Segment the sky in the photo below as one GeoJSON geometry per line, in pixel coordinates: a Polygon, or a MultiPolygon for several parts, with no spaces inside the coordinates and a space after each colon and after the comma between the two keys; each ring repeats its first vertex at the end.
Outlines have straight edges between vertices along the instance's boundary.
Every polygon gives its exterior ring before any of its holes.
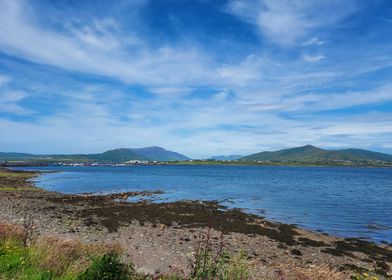
{"type": "Polygon", "coordinates": [[[40,153],[93,153],[123,147],[161,146],[198,159],[220,154],[246,154],[310,144],[328,149],[352,147],[392,153],[392,2],[388,0],[304,0],[300,1],[280,0],[123,0],[116,1],[37,0],[0,0],[0,151],[40,153]]]}

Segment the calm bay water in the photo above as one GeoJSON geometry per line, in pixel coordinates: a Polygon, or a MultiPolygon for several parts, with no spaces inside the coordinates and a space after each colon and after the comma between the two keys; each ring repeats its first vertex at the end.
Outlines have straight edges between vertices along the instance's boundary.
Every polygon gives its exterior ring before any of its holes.
{"type": "Polygon", "coordinates": [[[377,241],[385,241],[392,242],[392,169],[382,168],[301,167],[244,166],[163,165],[158,166],[96,167],[31,167],[23,169],[63,171],[58,173],[46,173],[36,178],[36,184],[44,189],[66,193],[81,193],[86,192],[103,193],[150,190],[161,190],[166,193],[152,197],[157,201],[173,201],[185,199],[218,200],[225,206],[242,208],[246,211],[264,216],[269,219],[287,223],[292,223],[308,229],[317,230],[340,236],[368,238],[377,241]]]}

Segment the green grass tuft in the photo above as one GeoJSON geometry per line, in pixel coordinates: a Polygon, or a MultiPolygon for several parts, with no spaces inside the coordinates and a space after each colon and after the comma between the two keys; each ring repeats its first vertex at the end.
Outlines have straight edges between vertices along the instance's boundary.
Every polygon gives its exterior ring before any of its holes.
{"type": "Polygon", "coordinates": [[[126,265],[120,262],[119,257],[115,254],[111,253],[103,256],[94,260],[91,265],[86,271],[82,273],[77,276],[77,280],[94,280],[98,279],[117,280],[129,280],[130,278],[131,272],[134,272],[134,269],[132,265],[126,265]]]}

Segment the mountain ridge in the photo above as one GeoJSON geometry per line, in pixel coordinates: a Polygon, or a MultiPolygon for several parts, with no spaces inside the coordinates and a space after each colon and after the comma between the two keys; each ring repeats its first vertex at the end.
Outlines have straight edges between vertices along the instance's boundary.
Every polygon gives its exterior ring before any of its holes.
{"type": "Polygon", "coordinates": [[[112,163],[119,163],[134,160],[159,161],[168,161],[189,160],[189,158],[185,155],[156,146],[150,146],[152,147],[134,148],[121,148],[109,150],[102,153],[92,154],[45,154],[13,153],[0,152],[0,161],[25,160],[30,160],[35,161],[39,160],[52,161],[64,161],[87,162],[112,163]]]}
{"type": "Polygon", "coordinates": [[[392,155],[383,153],[353,148],[333,150],[328,150],[319,148],[312,145],[307,145],[299,147],[291,148],[274,151],[266,151],[249,155],[238,160],[243,161],[292,161],[308,163],[306,162],[332,161],[388,161],[392,162],[392,155]]]}
{"type": "MultiPolygon", "coordinates": [[[[344,165],[347,163],[353,165],[368,166],[381,165],[383,166],[392,164],[392,155],[388,154],[361,149],[352,148],[333,150],[328,150],[310,145],[305,146],[290,148],[274,151],[266,151],[245,156],[234,155],[224,156],[214,156],[205,161],[211,161],[244,162],[281,163],[307,164],[336,165],[344,165]]],[[[122,163],[133,160],[144,161],[156,161],[160,162],[175,161],[189,161],[190,158],[182,154],[176,152],[170,151],[158,146],[151,146],[142,148],[121,148],[109,150],[102,153],[92,154],[54,154],[42,155],[26,153],[4,153],[0,152],[0,161],[38,162],[51,163],[57,162],[104,163],[122,163]]]]}

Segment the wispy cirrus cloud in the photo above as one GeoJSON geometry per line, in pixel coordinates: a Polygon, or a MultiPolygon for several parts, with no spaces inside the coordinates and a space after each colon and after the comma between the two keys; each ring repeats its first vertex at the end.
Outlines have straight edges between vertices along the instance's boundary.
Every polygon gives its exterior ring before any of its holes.
{"type": "Polygon", "coordinates": [[[323,44],[323,41],[316,37],[306,38],[314,30],[335,24],[356,12],[359,4],[357,1],[337,1],[315,0],[296,1],[294,0],[258,0],[254,1],[230,0],[227,9],[228,11],[253,24],[259,28],[263,35],[272,41],[281,45],[287,45],[296,44],[305,39],[304,45],[323,44]]]}
{"type": "Polygon", "coordinates": [[[28,96],[26,93],[19,91],[1,91],[0,89],[0,112],[6,113],[10,113],[18,115],[28,115],[34,113],[32,110],[25,108],[18,103],[28,96]]]}
{"type": "Polygon", "coordinates": [[[209,59],[196,49],[177,47],[164,46],[152,49],[141,40],[129,34],[125,35],[118,32],[114,18],[101,21],[96,21],[75,27],[68,23],[64,26],[72,33],[56,32],[41,26],[36,20],[36,16],[25,1],[8,1],[2,0],[0,4],[0,45],[5,52],[22,57],[35,62],[49,64],[71,70],[110,76],[131,83],[166,84],[175,84],[181,82],[186,82],[190,83],[209,79],[208,67],[203,66],[209,59]]]}
{"type": "Polygon", "coordinates": [[[281,112],[320,112],[348,108],[363,105],[368,105],[387,102],[392,102],[392,86],[389,84],[369,91],[351,92],[329,93],[309,93],[293,95],[283,95],[276,98],[273,103],[244,102],[250,110],[256,111],[277,110],[281,112]]]}
{"type": "Polygon", "coordinates": [[[327,42],[320,40],[320,39],[316,37],[313,37],[311,38],[307,41],[302,44],[304,46],[319,45],[323,45],[327,42]]]}
{"type": "Polygon", "coordinates": [[[315,55],[303,54],[303,59],[308,62],[318,62],[324,59],[325,57],[324,55],[320,54],[315,55]]]}
{"type": "Polygon", "coordinates": [[[203,9],[191,1],[125,1],[108,6],[105,1],[96,3],[89,13],[81,13],[81,5],[90,5],[83,2],[65,7],[38,6],[34,2],[0,0],[0,97],[0,128],[7,131],[0,141],[0,150],[20,150],[32,152],[97,152],[116,147],[159,145],[196,157],[208,157],[214,153],[243,154],[311,143],[325,147],[341,147],[354,146],[387,150],[392,128],[390,70],[392,66],[392,45],[385,40],[388,29],[373,25],[366,18],[358,1],[247,1],[231,0],[224,4],[216,2],[197,2],[203,9]],[[356,30],[362,25],[350,19],[353,14],[368,24],[369,32],[356,30]],[[192,5],[191,14],[185,16],[186,10],[183,5],[192,5]],[[205,13],[210,13],[211,21],[205,22],[205,13]],[[226,46],[241,46],[233,51],[226,46]]]}
{"type": "Polygon", "coordinates": [[[4,75],[0,75],[0,87],[1,87],[7,84],[10,80],[10,79],[9,77],[4,75]]]}

